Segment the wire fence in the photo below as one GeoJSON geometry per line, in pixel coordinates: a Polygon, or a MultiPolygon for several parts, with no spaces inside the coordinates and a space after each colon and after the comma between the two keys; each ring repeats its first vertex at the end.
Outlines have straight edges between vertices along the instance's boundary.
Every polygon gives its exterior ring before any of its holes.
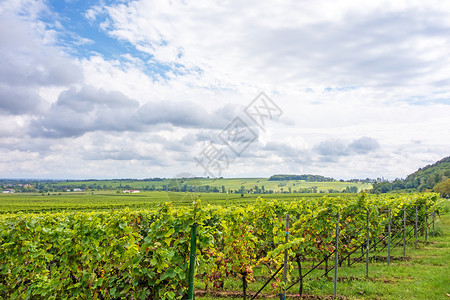
{"type": "MultiPolygon", "coordinates": [[[[403,219],[396,224],[392,223],[390,210],[386,210],[389,216],[387,220],[386,224],[375,224],[375,226],[382,226],[387,227],[382,236],[377,238],[369,238],[370,229],[371,227],[369,210],[367,213],[367,224],[366,228],[359,228],[354,235],[358,235],[365,230],[367,234],[367,238],[362,241],[349,252],[343,252],[339,250],[339,231],[336,227],[336,240],[335,249],[329,254],[324,256],[322,260],[313,266],[295,280],[288,285],[286,281],[286,276],[283,277],[285,286],[284,293],[280,294],[280,299],[286,299],[286,292],[299,283],[325,263],[325,270],[323,274],[312,279],[312,280],[327,277],[330,272],[334,270],[334,297],[337,297],[337,279],[338,269],[347,258],[349,262],[347,267],[350,267],[356,263],[361,263],[366,255],[366,277],[369,277],[369,268],[370,262],[380,257],[378,255],[384,251],[388,246],[388,253],[386,259],[388,265],[390,264],[391,256],[390,249],[403,246],[403,254],[402,258],[405,259],[406,255],[406,244],[413,238],[415,238],[415,247],[417,247],[419,227],[424,224],[419,224],[417,216],[417,206],[416,208],[415,221],[413,226],[406,224],[407,215],[406,208],[403,209],[403,219]],[[335,257],[335,264],[328,269],[328,260],[334,253],[335,257]],[[350,261],[350,257],[360,249],[364,253],[350,261]],[[380,243],[383,245],[379,250],[375,249],[380,243]],[[338,259],[340,253],[343,257],[338,259]]],[[[432,234],[434,237],[435,211],[427,213],[424,226],[425,230],[422,236],[425,236],[425,242],[427,242],[428,234],[428,228],[432,225],[432,234]],[[432,223],[428,223],[428,216],[432,216],[432,223]]],[[[285,261],[270,277],[252,297],[251,299],[255,299],[276,276],[282,269],[286,270],[287,266],[285,261]]],[[[339,216],[337,216],[337,224],[339,224],[339,216]]]]}

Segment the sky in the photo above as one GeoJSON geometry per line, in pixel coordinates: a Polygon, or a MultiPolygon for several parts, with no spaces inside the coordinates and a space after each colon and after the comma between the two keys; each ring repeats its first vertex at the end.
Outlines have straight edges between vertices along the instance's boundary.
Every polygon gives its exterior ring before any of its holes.
{"type": "Polygon", "coordinates": [[[403,178],[419,168],[450,155],[450,1],[353,1],[347,0],[287,1],[162,1],[0,0],[0,178],[89,179],[202,176],[219,177],[266,177],[276,174],[318,174],[339,179],[362,178],[403,178]]]}

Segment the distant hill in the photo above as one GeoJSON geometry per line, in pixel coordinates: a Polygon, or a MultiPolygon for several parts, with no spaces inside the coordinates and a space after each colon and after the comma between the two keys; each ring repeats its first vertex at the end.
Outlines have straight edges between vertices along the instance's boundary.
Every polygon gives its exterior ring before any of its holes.
{"type": "Polygon", "coordinates": [[[436,185],[445,181],[450,178],[450,156],[442,159],[433,164],[420,168],[415,172],[407,176],[406,179],[397,179],[392,182],[382,182],[374,183],[372,192],[377,193],[382,193],[399,190],[421,191],[428,190],[433,190],[436,185]]]}
{"type": "Polygon", "coordinates": [[[405,181],[409,183],[413,183],[413,186],[420,189],[423,188],[432,188],[435,184],[440,182],[447,178],[450,178],[450,156],[449,156],[433,164],[425,166],[424,168],[420,168],[415,172],[411,174],[406,177],[405,181]]]}
{"type": "Polygon", "coordinates": [[[274,175],[269,178],[269,181],[281,181],[298,180],[302,180],[310,182],[330,182],[335,181],[335,179],[318,175],[312,175],[308,174],[300,175],[292,175],[276,174],[278,175],[274,175]]]}

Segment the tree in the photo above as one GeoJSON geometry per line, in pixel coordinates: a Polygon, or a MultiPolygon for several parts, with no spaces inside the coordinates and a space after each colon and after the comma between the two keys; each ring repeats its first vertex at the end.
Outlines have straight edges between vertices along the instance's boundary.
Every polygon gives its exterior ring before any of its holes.
{"type": "Polygon", "coordinates": [[[239,191],[240,191],[241,194],[243,194],[245,190],[245,186],[242,185],[239,191]]]}
{"type": "Polygon", "coordinates": [[[347,186],[344,191],[346,193],[357,193],[358,191],[358,187],[356,186],[347,186]]]}
{"type": "Polygon", "coordinates": [[[442,197],[450,197],[450,178],[448,179],[446,179],[446,180],[439,183],[434,186],[434,191],[441,194],[442,197]]]}
{"type": "Polygon", "coordinates": [[[426,187],[430,189],[432,189],[434,185],[435,182],[433,178],[431,177],[429,177],[426,183],[426,187]]]}
{"type": "Polygon", "coordinates": [[[437,173],[434,174],[434,179],[435,183],[439,183],[440,182],[442,178],[441,174],[437,173]]]}

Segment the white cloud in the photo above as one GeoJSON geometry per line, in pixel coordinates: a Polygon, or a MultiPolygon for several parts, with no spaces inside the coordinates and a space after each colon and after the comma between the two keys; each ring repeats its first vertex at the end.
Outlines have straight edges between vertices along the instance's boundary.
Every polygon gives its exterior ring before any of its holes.
{"type": "Polygon", "coordinates": [[[423,72],[439,71],[425,83],[433,83],[437,77],[442,77],[449,68],[440,61],[445,47],[439,47],[440,51],[434,45],[448,46],[449,40],[443,33],[448,31],[448,8],[434,3],[428,3],[420,6],[413,4],[392,5],[387,2],[373,4],[350,1],[321,1],[311,4],[293,2],[289,3],[265,5],[259,2],[230,2],[224,5],[215,3],[185,4],[181,2],[161,3],[157,1],[136,1],[128,4],[119,4],[108,7],[109,23],[107,31],[110,35],[126,41],[154,55],[158,61],[180,63],[188,69],[195,67],[201,68],[205,75],[235,87],[242,83],[293,87],[293,81],[298,86],[361,85],[368,86],[414,84],[423,84],[423,72]]]}
{"type": "Polygon", "coordinates": [[[92,22],[96,21],[98,15],[100,15],[103,11],[102,7],[100,6],[93,6],[84,13],[84,17],[89,21],[92,22]]]}
{"type": "Polygon", "coordinates": [[[131,1],[91,7],[83,15],[94,31],[102,30],[117,42],[117,49],[85,51],[104,42],[64,24],[64,11],[53,12],[41,1],[4,1],[0,9],[0,114],[0,177],[167,177],[186,171],[201,174],[193,159],[211,140],[225,152],[226,147],[217,136],[237,116],[246,117],[242,110],[261,91],[265,91],[284,111],[279,121],[268,122],[266,131],[259,131],[259,139],[254,143],[224,171],[224,176],[269,176],[275,173],[315,173],[338,178],[367,177],[403,177],[418,168],[449,154],[450,102],[449,75],[450,71],[450,5],[437,1],[317,1],[313,2],[295,1],[264,2],[253,1],[217,3],[209,2],[185,3],[181,1],[131,1]],[[70,49],[61,47],[61,31],[75,40],[70,49]],[[45,23],[41,15],[62,15],[51,24],[45,23]]]}

